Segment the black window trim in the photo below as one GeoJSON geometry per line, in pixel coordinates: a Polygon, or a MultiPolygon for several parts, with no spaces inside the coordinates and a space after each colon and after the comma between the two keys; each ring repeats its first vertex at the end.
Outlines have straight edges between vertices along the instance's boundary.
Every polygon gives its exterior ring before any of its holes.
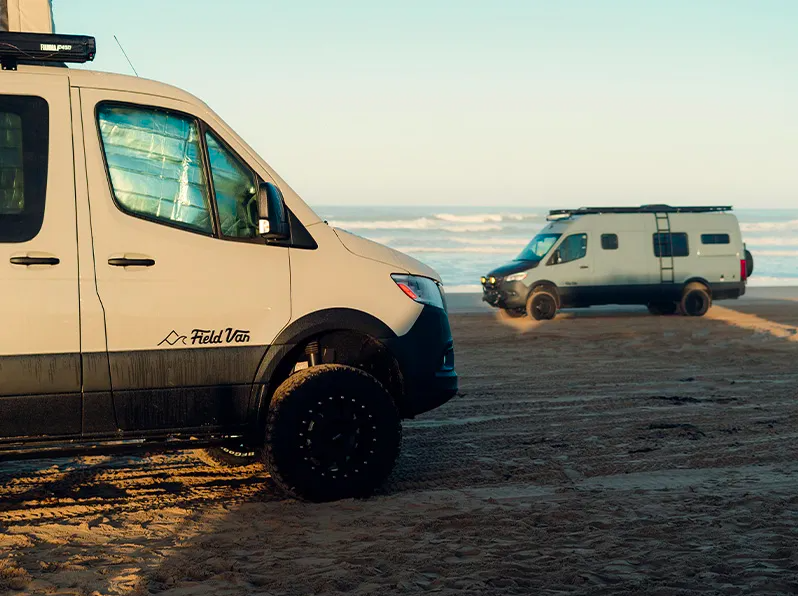
{"type": "Polygon", "coordinates": [[[195,115],[180,110],[147,104],[114,100],[102,100],[95,105],[95,127],[100,145],[106,177],[114,205],[126,215],[152,223],[203,236],[226,241],[311,250],[315,250],[318,246],[310,233],[286,204],[292,237],[287,241],[271,241],[259,236],[253,238],[231,237],[222,235],[207,143],[206,133],[210,132],[218,141],[252,172],[260,183],[263,179],[225,140],[223,136],[218,133],[203,120],[195,115]],[[203,174],[209,195],[212,231],[208,233],[182,225],[169,220],[165,220],[130,211],[121,204],[116,195],[111,178],[104,143],[99,125],[99,110],[106,106],[115,106],[132,109],[159,111],[189,119],[197,123],[200,139],[201,159],[203,174]],[[306,244],[294,243],[293,238],[300,231],[311,240],[306,244]]]}
{"type": "Polygon", "coordinates": [[[690,249],[689,234],[686,232],[662,232],[654,232],[652,236],[652,247],[655,258],[685,258],[690,256],[690,249]],[[676,235],[684,236],[686,253],[684,254],[674,254],[673,245],[673,236],[676,235]],[[659,242],[659,236],[668,235],[669,239],[668,246],[670,249],[670,255],[661,254],[663,253],[662,249],[663,243],[659,242]],[[660,254],[656,254],[659,246],[660,254]]]}
{"type": "Polygon", "coordinates": [[[618,234],[614,233],[602,233],[600,239],[601,246],[602,250],[619,250],[619,239],[618,234]],[[604,241],[605,237],[610,238],[610,237],[614,238],[614,246],[608,247],[604,245],[604,241]]]}

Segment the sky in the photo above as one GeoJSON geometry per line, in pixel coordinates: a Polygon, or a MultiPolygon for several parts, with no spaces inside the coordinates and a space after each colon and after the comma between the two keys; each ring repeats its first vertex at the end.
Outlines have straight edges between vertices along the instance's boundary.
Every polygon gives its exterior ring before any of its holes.
{"type": "Polygon", "coordinates": [[[99,53],[91,69],[133,74],[112,36],[118,36],[140,76],[174,84],[203,99],[246,140],[308,203],[320,205],[393,205],[544,206],[596,204],[729,204],[743,208],[798,208],[798,1],[790,0],[335,0],[228,0],[220,2],[181,0],[53,0],[56,32],[94,35],[99,53]]]}

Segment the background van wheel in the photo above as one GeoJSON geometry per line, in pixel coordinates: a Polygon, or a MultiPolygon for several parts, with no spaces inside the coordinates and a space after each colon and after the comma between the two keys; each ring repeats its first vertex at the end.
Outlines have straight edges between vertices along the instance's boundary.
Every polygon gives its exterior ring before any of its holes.
{"type": "Polygon", "coordinates": [[[526,309],[522,308],[516,309],[500,309],[499,312],[501,318],[506,319],[516,319],[525,317],[527,314],[526,309]]]}
{"type": "Polygon", "coordinates": [[[691,283],[685,288],[682,299],[679,306],[681,312],[688,316],[703,316],[709,309],[711,305],[711,298],[708,289],[702,283],[691,283]]]}
{"type": "Polygon", "coordinates": [[[250,447],[243,445],[234,447],[217,447],[204,450],[206,457],[216,465],[228,467],[237,467],[246,466],[258,461],[258,453],[250,447]]]}
{"type": "Polygon", "coordinates": [[[652,302],[647,305],[649,312],[654,315],[671,315],[677,312],[678,305],[674,302],[652,302]]]}
{"type": "Polygon", "coordinates": [[[547,290],[537,290],[528,298],[527,305],[527,312],[528,316],[535,320],[549,320],[554,318],[558,309],[556,297],[547,290]]]}
{"type": "Polygon", "coordinates": [[[393,469],[401,444],[401,422],[397,408],[388,392],[373,376],[353,367],[332,364],[312,367],[292,375],[277,389],[270,404],[263,457],[274,481],[283,490],[298,497],[314,501],[329,501],[343,498],[368,496],[383,483],[393,469]]]}

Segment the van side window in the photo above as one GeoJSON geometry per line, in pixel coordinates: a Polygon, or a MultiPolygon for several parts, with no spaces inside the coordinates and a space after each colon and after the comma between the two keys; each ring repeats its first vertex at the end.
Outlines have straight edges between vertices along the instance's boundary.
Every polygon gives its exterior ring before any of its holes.
{"type": "Polygon", "coordinates": [[[49,135],[49,106],[43,97],[0,95],[0,242],[11,243],[27,242],[38,234],[43,224],[45,205],[48,165],[49,135]]]}
{"type": "Polygon", "coordinates": [[[602,249],[607,250],[617,250],[619,246],[618,240],[618,236],[615,234],[601,234],[601,243],[602,249]]]}
{"type": "Polygon", "coordinates": [[[729,234],[701,234],[701,243],[705,245],[714,244],[730,244],[730,238],[729,234]]]}
{"type": "Polygon", "coordinates": [[[656,257],[685,257],[689,256],[689,247],[687,233],[655,233],[653,237],[654,253],[656,257]]]}
{"type": "Polygon", "coordinates": [[[561,264],[580,259],[586,256],[587,252],[587,234],[574,234],[566,237],[552,255],[548,264],[561,264]]]}
{"type": "Polygon", "coordinates": [[[159,109],[104,104],[99,107],[97,113],[104,152],[115,200],[123,211],[148,219],[202,233],[211,234],[213,230],[208,187],[203,170],[199,126],[196,120],[186,116],[159,109]]]}
{"type": "Polygon", "coordinates": [[[258,236],[258,210],[257,199],[259,183],[254,173],[235,155],[229,150],[212,133],[206,133],[206,138],[213,185],[218,210],[221,234],[226,237],[239,238],[253,238],[258,236]]]}

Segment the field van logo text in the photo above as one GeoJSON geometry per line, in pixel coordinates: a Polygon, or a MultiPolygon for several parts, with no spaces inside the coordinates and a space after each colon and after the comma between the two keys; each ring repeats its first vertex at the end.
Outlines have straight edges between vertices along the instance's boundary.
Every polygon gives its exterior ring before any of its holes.
{"type": "Polygon", "coordinates": [[[220,330],[208,329],[193,329],[189,335],[182,335],[173,329],[157,346],[167,345],[173,347],[177,345],[205,345],[212,344],[216,345],[249,343],[251,340],[250,331],[228,327],[220,330]]]}
{"type": "Polygon", "coordinates": [[[203,329],[194,329],[191,334],[190,341],[192,345],[215,344],[250,343],[250,334],[249,330],[227,328],[219,331],[203,329]]]}

